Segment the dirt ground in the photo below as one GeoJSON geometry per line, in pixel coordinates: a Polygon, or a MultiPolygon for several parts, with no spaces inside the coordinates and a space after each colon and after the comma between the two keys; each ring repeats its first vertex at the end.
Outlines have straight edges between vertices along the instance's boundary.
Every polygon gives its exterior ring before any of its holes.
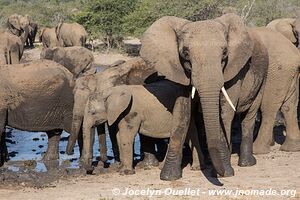
{"type": "Polygon", "coordinates": [[[149,170],[137,169],[135,175],[122,176],[116,172],[105,172],[98,175],[85,175],[65,178],[58,180],[43,188],[26,187],[18,186],[0,186],[0,199],[34,199],[38,200],[43,199],[68,199],[72,200],[93,199],[155,199],[199,199],[199,198],[212,199],[300,199],[300,152],[292,153],[279,151],[279,145],[275,145],[270,154],[257,156],[256,157],[258,161],[256,166],[243,168],[237,166],[237,154],[232,155],[232,161],[236,176],[228,178],[214,178],[207,175],[210,171],[191,171],[188,166],[183,171],[183,178],[179,180],[171,182],[161,181],[159,177],[160,170],[157,168],[149,170]],[[146,195],[133,195],[133,193],[141,193],[142,189],[147,194],[147,191],[154,191],[160,190],[162,194],[157,193],[151,197],[151,192],[146,195]],[[232,191],[231,195],[212,195],[216,190],[221,191],[223,190],[232,191]],[[261,196],[251,195],[250,190],[262,190],[266,194],[261,196]],[[277,195],[270,195],[267,191],[276,191],[277,195]],[[245,194],[241,195],[235,195],[243,189],[245,194]],[[282,191],[290,194],[287,195],[279,195],[282,191]],[[131,193],[125,194],[126,190],[131,191],[131,193]],[[181,190],[186,194],[180,195],[181,190]],[[199,193],[193,194],[192,190],[199,193]],[[171,191],[174,195],[170,195],[171,191]]]}
{"type": "MultiPolygon", "coordinates": [[[[46,199],[68,199],[76,200],[95,199],[95,200],[106,199],[213,199],[300,199],[300,152],[285,152],[279,151],[280,144],[276,144],[272,149],[271,153],[264,155],[256,155],[257,161],[256,166],[243,168],[237,166],[238,154],[232,154],[232,164],[235,170],[235,176],[228,178],[215,178],[210,176],[210,169],[202,171],[191,171],[188,166],[184,168],[182,178],[176,181],[168,182],[159,179],[160,170],[157,167],[150,170],[136,169],[135,175],[122,176],[113,168],[105,169],[100,166],[98,172],[94,175],[86,175],[79,171],[74,172],[66,170],[56,170],[43,173],[37,173],[25,168],[22,172],[13,172],[4,170],[0,171],[0,200],[31,199],[35,200],[46,199]],[[26,182],[27,179],[34,179],[35,184],[29,186],[26,182]],[[2,183],[8,180],[14,180],[3,184],[2,183]]],[[[107,55],[103,54],[95,54],[96,63],[100,65],[105,65],[123,58],[128,60],[127,56],[111,54],[107,55]]],[[[32,59],[38,58],[39,52],[38,48],[25,52],[25,58],[32,59]]],[[[26,164],[30,167],[30,162],[26,164]]]]}

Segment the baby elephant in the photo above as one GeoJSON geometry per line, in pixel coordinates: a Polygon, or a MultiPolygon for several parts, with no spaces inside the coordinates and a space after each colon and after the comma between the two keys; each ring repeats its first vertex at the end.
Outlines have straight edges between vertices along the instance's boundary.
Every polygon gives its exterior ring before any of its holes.
{"type": "MultiPolygon", "coordinates": [[[[104,91],[103,94],[99,93],[95,93],[90,96],[85,108],[83,127],[83,136],[84,140],[83,153],[83,159],[86,171],[93,171],[91,164],[93,156],[92,148],[94,135],[94,127],[107,121],[109,125],[117,123],[118,127],[117,140],[119,145],[121,165],[120,172],[122,174],[133,174],[134,172],[132,165],[133,157],[133,144],[135,136],[138,132],[146,136],[157,138],[165,138],[170,137],[174,121],[172,113],[176,111],[175,102],[179,99],[189,97],[189,87],[185,86],[166,80],[163,80],[145,85],[124,85],[113,87],[104,91]]],[[[176,169],[180,169],[180,161],[178,166],[172,166],[176,169]]]]}

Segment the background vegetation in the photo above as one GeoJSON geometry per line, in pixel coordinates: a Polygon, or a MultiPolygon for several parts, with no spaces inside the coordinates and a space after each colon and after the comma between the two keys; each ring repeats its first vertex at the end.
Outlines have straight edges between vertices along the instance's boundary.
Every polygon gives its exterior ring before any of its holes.
{"type": "Polygon", "coordinates": [[[0,25],[5,26],[6,22],[8,16],[15,13],[22,14],[29,14],[41,26],[53,26],[61,20],[68,21],[76,21],[84,25],[93,37],[112,38],[123,36],[134,36],[139,37],[149,25],[159,18],[166,15],[172,15],[192,20],[200,20],[207,19],[219,16],[225,8],[234,8],[239,15],[243,17],[246,23],[250,26],[262,26],[276,18],[285,17],[296,17],[297,10],[300,9],[300,0],[0,0],[0,25]]]}

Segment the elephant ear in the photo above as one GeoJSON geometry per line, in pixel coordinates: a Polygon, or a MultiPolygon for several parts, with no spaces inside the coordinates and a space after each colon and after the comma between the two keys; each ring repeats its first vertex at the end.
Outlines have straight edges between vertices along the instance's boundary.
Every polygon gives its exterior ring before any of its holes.
{"type": "Polygon", "coordinates": [[[177,34],[185,24],[189,23],[190,21],[183,19],[170,16],[166,16],[168,17],[163,17],[153,23],[143,35],[141,42],[142,44],[140,54],[147,64],[158,72],[158,75],[161,75],[172,81],[185,85],[190,85],[190,80],[186,75],[183,67],[180,62],[177,38],[177,34]]]}
{"type": "Polygon", "coordinates": [[[103,96],[105,100],[105,105],[106,107],[108,124],[111,126],[118,118],[128,107],[131,102],[132,98],[132,96],[130,92],[126,90],[125,90],[122,88],[116,87],[109,90],[110,91],[105,91],[103,94],[103,96]]]}
{"type": "Polygon", "coordinates": [[[228,52],[227,64],[224,71],[224,78],[226,82],[232,79],[239,73],[241,69],[247,62],[252,55],[254,45],[249,35],[246,27],[242,19],[236,14],[230,13],[231,14],[226,14],[216,19],[216,21],[224,25],[225,30],[224,34],[227,39],[227,54],[228,52]]]}
{"type": "Polygon", "coordinates": [[[297,39],[294,34],[294,28],[293,23],[289,23],[288,21],[281,21],[277,23],[275,29],[276,27],[276,30],[282,34],[293,43],[296,43],[297,41],[297,39]]]}

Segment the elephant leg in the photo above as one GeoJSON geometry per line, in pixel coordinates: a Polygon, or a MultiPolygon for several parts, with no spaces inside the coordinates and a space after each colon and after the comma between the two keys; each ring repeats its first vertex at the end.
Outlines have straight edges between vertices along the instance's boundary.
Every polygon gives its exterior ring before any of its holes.
{"type": "Polygon", "coordinates": [[[79,148],[80,157],[82,157],[83,151],[83,130],[82,126],[81,126],[78,136],[77,140],[79,148]]]}
{"type": "Polygon", "coordinates": [[[256,154],[266,154],[270,152],[270,146],[272,142],[273,138],[273,129],[274,123],[276,116],[278,109],[279,111],[280,105],[276,106],[275,108],[275,106],[267,112],[263,112],[262,110],[261,119],[261,126],[260,126],[256,140],[254,141],[253,148],[253,153],[256,154]]]}
{"type": "Polygon", "coordinates": [[[105,123],[102,124],[98,126],[97,125],[97,130],[99,141],[100,157],[100,161],[105,162],[108,160],[107,155],[107,147],[106,140],[105,127],[105,123]]]}
{"type": "Polygon", "coordinates": [[[297,109],[299,98],[299,89],[298,84],[299,86],[299,81],[298,76],[293,82],[292,86],[287,99],[284,103],[281,109],[282,112],[284,116],[286,123],[286,138],[280,149],[280,150],[285,151],[300,151],[300,135],[297,116],[297,109]]]}
{"type": "Polygon", "coordinates": [[[7,115],[5,110],[3,109],[4,110],[0,110],[0,167],[9,159],[8,157],[8,153],[6,144],[5,139],[5,129],[6,117],[7,115]]]}
{"type": "Polygon", "coordinates": [[[159,165],[159,163],[155,156],[156,151],[155,150],[155,145],[156,139],[151,137],[145,136],[141,134],[140,134],[141,152],[143,156],[143,161],[138,165],[142,165],[143,166],[145,170],[152,169],[150,168],[155,167],[159,165]]]}
{"type": "Polygon", "coordinates": [[[199,134],[196,127],[195,121],[193,115],[191,118],[186,141],[188,142],[192,152],[192,161],[191,170],[198,170],[203,169],[205,168],[204,157],[204,156],[201,149],[199,139],[199,134]]]}
{"type": "Polygon", "coordinates": [[[242,126],[242,140],[240,148],[240,152],[238,164],[240,167],[252,166],[256,164],[256,160],[254,156],[253,155],[253,136],[255,124],[256,116],[259,109],[262,97],[262,91],[260,91],[258,95],[249,109],[249,110],[242,114],[241,124],[242,126]]]}
{"type": "Polygon", "coordinates": [[[93,148],[95,133],[95,128],[92,127],[89,123],[84,121],[83,128],[83,133],[84,131],[83,138],[84,141],[83,144],[82,158],[84,165],[84,167],[88,174],[92,173],[93,169],[92,163],[93,157],[93,148]]]}
{"type": "Polygon", "coordinates": [[[44,161],[48,161],[57,160],[59,157],[59,146],[60,136],[62,132],[62,130],[56,130],[54,131],[50,131],[46,132],[48,137],[48,147],[46,152],[43,158],[44,161]]]}
{"type": "Polygon", "coordinates": [[[112,145],[112,150],[114,155],[115,161],[119,162],[120,160],[120,156],[118,144],[116,134],[117,136],[118,128],[115,124],[113,125],[108,127],[109,131],[109,134],[112,145]]]}
{"type": "Polygon", "coordinates": [[[178,97],[175,104],[173,111],[173,125],[170,136],[170,140],[168,149],[166,157],[165,163],[161,171],[160,178],[163,180],[167,180],[169,181],[178,179],[182,177],[181,160],[182,162],[182,150],[184,142],[188,129],[191,113],[191,99],[186,97],[178,97]]]}
{"type": "Polygon", "coordinates": [[[132,116],[130,120],[126,119],[120,121],[119,126],[119,131],[117,134],[117,138],[120,150],[120,153],[121,167],[119,171],[121,175],[125,175],[134,174],[135,172],[132,166],[133,162],[133,146],[135,135],[137,134],[140,124],[140,122],[137,117],[133,117],[132,116]],[[126,121],[130,121],[131,122],[126,122],[126,121]]]}
{"type": "Polygon", "coordinates": [[[230,107],[231,106],[226,104],[222,107],[222,111],[221,115],[223,124],[223,129],[221,130],[225,131],[224,135],[226,135],[226,138],[230,153],[232,152],[231,134],[232,126],[232,122],[234,118],[235,114],[234,110],[230,107]]]}

